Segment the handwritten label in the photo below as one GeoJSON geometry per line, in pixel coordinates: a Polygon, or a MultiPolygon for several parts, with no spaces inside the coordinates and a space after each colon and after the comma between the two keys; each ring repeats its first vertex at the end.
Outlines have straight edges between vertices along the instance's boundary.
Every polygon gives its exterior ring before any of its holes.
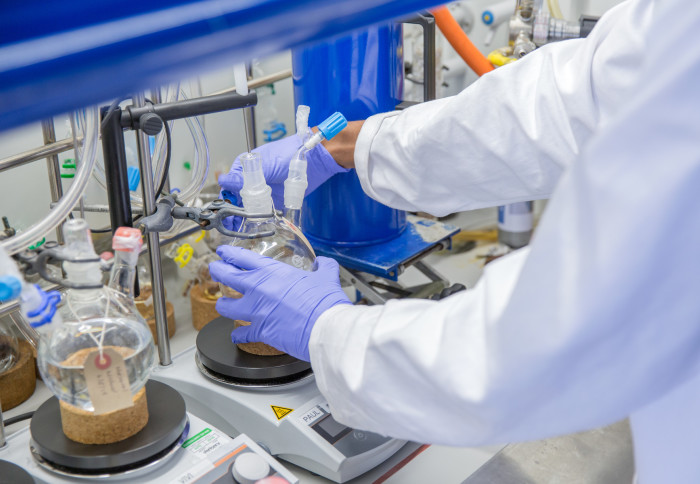
{"type": "Polygon", "coordinates": [[[84,365],[84,373],[87,385],[87,389],[95,410],[95,414],[102,414],[134,406],[127,372],[123,357],[112,348],[104,348],[101,357],[100,352],[96,349],[87,356],[84,365]]]}

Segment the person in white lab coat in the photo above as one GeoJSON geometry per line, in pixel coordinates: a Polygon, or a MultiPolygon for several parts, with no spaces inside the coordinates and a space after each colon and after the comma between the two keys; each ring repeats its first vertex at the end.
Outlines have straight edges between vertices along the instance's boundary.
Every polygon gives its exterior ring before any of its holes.
{"type": "MultiPolygon", "coordinates": [[[[224,316],[242,309],[253,322],[251,329],[234,331],[234,342],[259,338],[295,355],[310,358],[319,388],[337,420],[351,426],[422,442],[462,446],[536,439],[598,427],[630,416],[639,484],[700,482],[700,288],[700,41],[700,2],[688,0],[628,0],[605,14],[588,38],[547,45],[519,61],[486,75],[460,94],[354,123],[326,146],[329,155],[346,168],[355,167],[367,195],[392,207],[438,215],[535,199],[551,198],[531,245],[490,264],[475,288],[440,301],[395,300],[380,306],[353,306],[340,294],[335,263],[324,259],[312,275],[242,250],[220,251],[225,261],[212,265],[212,275],[246,293],[240,301],[222,300],[217,307],[224,316]]],[[[265,164],[277,166],[292,155],[292,147],[284,154],[263,146],[265,164]]],[[[236,189],[236,168],[219,183],[236,189]]],[[[309,171],[334,172],[310,160],[309,171]]]]}

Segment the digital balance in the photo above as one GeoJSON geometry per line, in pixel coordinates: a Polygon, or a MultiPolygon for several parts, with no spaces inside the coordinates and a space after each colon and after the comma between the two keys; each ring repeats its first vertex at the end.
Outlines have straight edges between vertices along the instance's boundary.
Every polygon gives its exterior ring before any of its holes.
{"type": "Polygon", "coordinates": [[[337,422],[331,414],[328,404],[319,391],[309,364],[288,355],[260,356],[243,352],[231,343],[230,335],[235,326],[232,320],[220,317],[207,324],[198,334],[196,345],[175,356],[169,366],[156,369],[151,378],[172,386],[182,394],[190,411],[231,435],[247,434],[274,456],[297,465],[338,483],[343,483],[360,475],[375,467],[396,453],[407,442],[353,429],[337,422]]]}

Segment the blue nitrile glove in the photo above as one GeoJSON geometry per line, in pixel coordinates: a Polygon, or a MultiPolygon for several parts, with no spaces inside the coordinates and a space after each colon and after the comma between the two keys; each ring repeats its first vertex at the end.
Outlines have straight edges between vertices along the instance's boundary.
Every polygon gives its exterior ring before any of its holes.
{"type": "Polygon", "coordinates": [[[242,248],[230,246],[220,246],[216,252],[223,260],[210,263],[209,267],[212,280],[222,283],[242,293],[240,300],[223,297],[217,301],[216,308],[220,314],[231,319],[250,321],[252,325],[235,329],[232,333],[232,341],[236,343],[263,342],[304,361],[310,361],[308,345],[313,326],[322,313],[328,309],[339,304],[351,304],[340,285],[338,264],[334,259],[317,257],[317,269],[312,272],[302,270],[242,248]]]}
{"type": "MultiPolygon", "coordinates": [[[[288,176],[289,166],[292,157],[301,146],[303,141],[295,134],[279,140],[265,144],[253,150],[253,152],[259,153],[262,159],[262,165],[265,178],[272,191],[272,196],[275,209],[284,210],[284,182],[288,176]]],[[[334,175],[348,170],[338,165],[323,145],[318,145],[307,153],[307,172],[308,186],[304,195],[309,194],[334,175]]],[[[236,158],[229,173],[220,175],[218,181],[222,189],[230,191],[240,199],[239,193],[243,186],[243,172],[240,160],[236,158]]],[[[241,225],[239,221],[228,220],[223,223],[228,228],[241,225]]]]}

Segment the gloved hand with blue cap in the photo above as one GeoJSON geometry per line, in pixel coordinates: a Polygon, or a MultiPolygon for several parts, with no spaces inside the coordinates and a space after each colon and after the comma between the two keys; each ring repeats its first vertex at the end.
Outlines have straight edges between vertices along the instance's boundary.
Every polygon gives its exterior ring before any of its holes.
{"type": "Polygon", "coordinates": [[[211,276],[214,281],[222,283],[243,294],[243,298],[235,299],[223,297],[217,301],[216,308],[221,315],[234,319],[249,321],[251,325],[235,329],[231,335],[233,343],[263,342],[304,361],[310,361],[309,341],[315,322],[325,311],[339,304],[352,304],[340,286],[338,263],[333,259],[322,257],[316,258],[317,270],[308,272],[240,247],[221,246],[216,250],[222,261],[212,262],[209,266],[211,276]]]}
{"type": "MultiPolygon", "coordinates": [[[[273,202],[276,209],[281,210],[284,206],[284,182],[287,178],[292,157],[307,140],[295,134],[280,140],[265,144],[253,150],[261,156],[263,169],[265,178],[272,191],[273,202]]],[[[309,194],[334,175],[338,173],[343,173],[349,170],[340,165],[322,144],[318,144],[306,153],[308,186],[304,195],[309,194]]],[[[229,200],[232,204],[240,205],[240,191],[243,186],[243,171],[239,156],[237,157],[229,173],[220,175],[218,181],[222,189],[222,198],[229,200]]],[[[329,140],[341,131],[348,123],[340,113],[335,113],[318,126],[318,130],[314,136],[320,135],[321,139],[329,140]]],[[[240,224],[239,220],[235,221],[231,218],[224,221],[224,226],[235,230],[240,224]]]]}

